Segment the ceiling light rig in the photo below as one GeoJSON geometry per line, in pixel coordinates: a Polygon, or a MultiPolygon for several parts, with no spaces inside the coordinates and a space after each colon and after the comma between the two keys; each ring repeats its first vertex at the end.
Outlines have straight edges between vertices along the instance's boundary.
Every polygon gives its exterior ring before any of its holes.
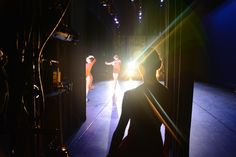
{"type": "Polygon", "coordinates": [[[102,7],[106,8],[107,13],[112,17],[115,27],[118,28],[120,27],[120,22],[118,18],[117,14],[114,8],[114,5],[112,0],[100,0],[100,3],[102,7]]]}
{"type": "Polygon", "coordinates": [[[142,8],[143,7],[139,6],[139,9],[138,18],[140,24],[142,21],[142,8]]]}
{"type": "Polygon", "coordinates": [[[160,7],[163,7],[164,5],[164,0],[160,0],[160,7]]]}
{"type": "Polygon", "coordinates": [[[114,6],[112,1],[110,0],[100,0],[100,2],[101,6],[105,8],[109,15],[113,16],[114,14],[114,6]]]}
{"type": "MultiPolygon", "coordinates": [[[[106,9],[106,12],[112,17],[114,24],[115,27],[118,28],[120,27],[121,23],[119,17],[117,9],[116,11],[116,7],[114,1],[115,0],[99,0],[100,5],[105,9],[106,9]]],[[[136,9],[134,10],[136,10],[136,14],[138,18],[139,19],[137,19],[140,24],[142,21],[142,14],[143,16],[142,5],[141,0],[130,0],[131,3],[133,3],[133,5],[136,9]]],[[[161,0],[162,2],[165,0],[161,0]]],[[[122,11],[121,9],[120,11],[122,11]]]]}
{"type": "Polygon", "coordinates": [[[116,28],[119,28],[120,27],[120,23],[116,15],[114,18],[114,20],[116,28]]]}
{"type": "Polygon", "coordinates": [[[109,6],[108,1],[100,1],[100,4],[104,7],[108,7],[109,6]]]}

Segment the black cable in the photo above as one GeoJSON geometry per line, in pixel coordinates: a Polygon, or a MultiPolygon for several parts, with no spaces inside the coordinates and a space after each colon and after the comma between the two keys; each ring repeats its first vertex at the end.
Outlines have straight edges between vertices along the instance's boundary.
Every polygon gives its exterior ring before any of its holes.
{"type": "Polygon", "coordinates": [[[44,48],[46,44],[51,37],[55,31],[56,29],[59,25],[68,9],[72,0],[69,0],[69,1],[64,11],[63,11],[61,16],[56,24],[49,35],[48,36],[44,42],[41,48],[40,49],[38,57],[38,76],[39,74],[38,78],[39,76],[40,89],[42,97],[43,109],[43,113],[45,109],[45,97],[42,81],[41,72],[40,68],[41,60],[43,58],[41,58],[43,51],[44,48]]]}

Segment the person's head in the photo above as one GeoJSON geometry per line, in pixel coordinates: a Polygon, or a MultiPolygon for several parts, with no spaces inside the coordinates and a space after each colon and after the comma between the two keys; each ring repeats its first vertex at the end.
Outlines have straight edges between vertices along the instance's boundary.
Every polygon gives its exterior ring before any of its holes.
{"type": "Polygon", "coordinates": [[[152,77],[156,76],[156,71],[161,67],[162,63],[162,62],[158,53],[155,49],[153,50],[148,54],[147,53],[147,57],[146,55],[144,59],[141,63],[140,62],[139,69],[143,77],[146,78],[152,77]]]}
{"type": "Polygon", "coordinates": [[[118,60],[119,58],[119,56],[118,55],[114,55],[113,58],[114,60],[118,60]]]}
{"type": "Polygon", "coordinates": [[[91,55],[87,57],[86,60],[87,63],[90,63],[95,59],[94,56],[91,55]]]}

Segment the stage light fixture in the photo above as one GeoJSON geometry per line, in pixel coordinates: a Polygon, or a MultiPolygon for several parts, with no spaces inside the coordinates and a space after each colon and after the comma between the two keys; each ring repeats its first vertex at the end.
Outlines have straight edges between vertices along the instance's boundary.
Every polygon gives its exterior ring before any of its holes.
{"type": "Polygon", "coordinates": [[[59,40],[71,42],[72,41],[78,41],[78,36],[75,31],[73,31],[71,27],[68,25],[64,23],[53,33],[52,37],[56,39],[60,39],[59,40]]]}
{"type": "Polygon", "coordinates": [[[53,35],[54,38],[65,41],[72,41],[73,39],[73,35],[69,34],[70,33],[60,31],[56,31],[53,35]]]}

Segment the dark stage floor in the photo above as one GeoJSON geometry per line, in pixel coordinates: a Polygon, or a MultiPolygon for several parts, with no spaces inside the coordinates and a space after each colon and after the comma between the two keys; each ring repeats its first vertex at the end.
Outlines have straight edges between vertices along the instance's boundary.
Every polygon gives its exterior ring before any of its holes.
{"type": "MultiPolygon", "coordinates": [[[[190,157],[236,157],[236,93],[233,91],[223,89],[215,86],[202,83],[195,83],[194,90],[193,105],[192,120],[190,144],[190,157]]],[[[128,81],[120,81],[116,93],[116,97],[112,97],[112,81],[96,82],[94,88],[89,94],[89,100],[87,104],[87,119],[85,122],[75,135],[68,141],[68,145],[71,157],[105,157],[108,150],[112,134],[117,124],[120,113],[121,102],[123,96],[123,92],[138,85],[141,82],[135,81],[134,82],[128,81]]]]}

